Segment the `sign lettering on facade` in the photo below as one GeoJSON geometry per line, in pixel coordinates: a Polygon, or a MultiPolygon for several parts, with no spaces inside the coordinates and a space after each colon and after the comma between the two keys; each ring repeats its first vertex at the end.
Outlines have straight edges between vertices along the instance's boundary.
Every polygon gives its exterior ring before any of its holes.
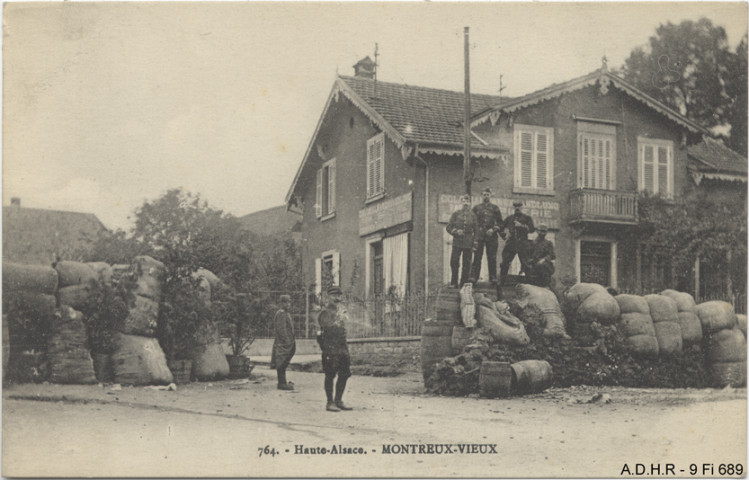
{"type": "MultiPolygon", "coordinates": [[[[560,210],[559,203],[555,201],[543,200],[523,200],[524,204],[523,208],[523,212],[531,216],[535,225],[546,224],[551,230],[558,230],[560,227],[560,210]]],[[[456,195],[442,194],[439,199],[438,216],[440,223],[448,223],[451,215],[454,211],[460,208],[460,195],[456,195]]],[[[512,204],[514,198],[492,198],[491,202],[495,204],[500,208],[503,218],[506,218],[514,213],[514,208],[512,204]]],[[[472,196],[472,205],[476,205],[482,201],[481,196],[472,196]]]]}
{"type": "Polygon", "coordinates": [[[362,236],[390,227],[410,221],[412,218],[412,192],[390,199],[375,203],[359,211],[359,235],[362,236]]]}

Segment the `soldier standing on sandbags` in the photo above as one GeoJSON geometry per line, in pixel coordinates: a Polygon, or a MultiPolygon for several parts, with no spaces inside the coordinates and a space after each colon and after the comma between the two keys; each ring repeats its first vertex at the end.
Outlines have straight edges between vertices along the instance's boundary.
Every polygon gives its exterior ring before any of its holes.
{"type": "Polygon", "coordinates": [[[281,390],[294,391],[293,382],[287,382],[286,377],[286,370],[295,352],[296,347],[292,320],[289,314],[291,303],[291,297],[288,295],[281,295],[279,299],[280,307],[276,314],[274,319],[275,329],[275,335],[270,366],[276,369],[277,373],[278,383],[277,388],[281,390]]]}
{"type": "Polygon", "coordinates": [[[553,243],[545,238],[549,228],[543,224],[538,227],[537,237],[533,245],[533,251],[531,263],[532,275],[537,286],[541,287],[550,288],[551,278],[555,270],[553,261],[556,259],[553,243]]]}
{"type": "Polygon", "coordinates": [[[453,242],[450,260],[451,274],[451,287],[458,287],[458,270],[462,260],[462,266],[460,286],[461,286],[470,280],[471,272],[472,252],[477,248],[475,236],[478,227],[476,216],[470,209],[471,200],[469,195],[461,195],[460,200],[462,205],[462,209],[455,211],[451,216],[446,231],[453,236],[453,242]]]}
{"type": "Polygon", "coordinates": [[[527,234],[535,232],[535,228],[531,217],[521,212],[523,204],[521,201],[514,201],[515,213],[505,219],[500,231],[500,235],[503,239],[507,239],[502,252],[502,261],[500,267],[500,285],[504,284],[510,265],[516,254],[519,258],[521,263],[521,270],[529,274],[530,247],[527,234]],[[508,240],[504,230],[509,230],[509,238],[508,240]]]}
{"type": "Polygon", "coordinates": [[[347,342],[345,325],[347,318],[346,310],[340,305],[342,298],[342,290],[337,286],[331,286],[327,291],[329,302],[321,311],[318,317],[318,321],[320,328],[317,339],[322,351],[322,364],[325,375],[324,386],[327,399],[326,411],[337,412],[341,410],[353,410],[342,402],[342,397],[346,386],[347,380],[351,375],[350,366],[350,357],[347,342]],[[335,385],[335,398],[333,394],[333,383],[337,374],[338,379],[335,385]]]}
{"type": "Polygon", "coordinates": [[[472,211],[476,215],[478,226],[476,238],[476,250],[473,262],[473,269],[472,276],[476,282],[480,276],[481,266],[484,248],[486,249],[489,274],[489,281],[493,284],[497,282],[496,269],[496,256],[498,248],[498,240],[497,235],[503,222],[502,214],[498,206],[490,202],[492,191],[488,186],[482,192],[482,202],[473,207],[472,211]]]}

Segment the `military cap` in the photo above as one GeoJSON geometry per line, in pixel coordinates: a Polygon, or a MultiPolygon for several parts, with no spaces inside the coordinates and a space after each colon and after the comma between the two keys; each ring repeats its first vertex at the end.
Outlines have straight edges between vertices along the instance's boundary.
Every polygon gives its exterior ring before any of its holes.
{"type": "Polygon", "coordinates": [[[543,232],[548,232],[548,226],[544,224],[542,224],[537,227],[537,229],[538,231],[543,232]]]}
{"type": "Polygon", "coordinates": [[[460,196],[460,201],[468,200],[470,202],[471,199],[469,195],[465,194],[460,196]]]}
{"type": "Polygon", "coordinates": [[[514,202],[513,200],[513,206],[517,207],[522,206],[523,206],[523,202],[519,200],[515,200],[514,202]]]}
{"type": "Polygon", "coordinates": [[[482,193],[487,193],[491,194],[492,192],[491,188],[489,187],[487,187],[483,189],[482,193]]]}
{"type": "Polygon", "coordinates": [[[333,285],[327,289],[327,294],[329,295],[338,294],[342,294],[342,289],[341,291],[340,287],[333,285]]]}
{"type": "Polygon", "coordinates": [[[291,300],[291,296],[286,294],[284,294],[279,297],[279,301],[282,302],[290,302],[291,300]]]}

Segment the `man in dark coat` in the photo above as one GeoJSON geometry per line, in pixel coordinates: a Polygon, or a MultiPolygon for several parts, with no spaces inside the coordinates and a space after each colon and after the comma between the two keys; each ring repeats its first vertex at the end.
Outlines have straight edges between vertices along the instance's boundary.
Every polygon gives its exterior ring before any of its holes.
{"type": "Polygon", "coordinates": [[[289,314],[291,303],[291,299],[289,295],[281,295],[279,300],[280,308],[277,312],[274,319],[275,331],[275,338],[272,351],[271,368],[275,368],[277,372],[278,383],[277,388],[281,390],[294,390],[293,383],[286,380],[286,370],[295,352],[296,347],[292,320],[289,314]]]}
{"type": "Polygon", "coordinates": [[[503,239],[507,239],[502,252],[502,261],[500,267],[500,285],[504,284],[510,265],[517,254],[521,263],[521,270],[528,274],[530,273],[529,263],[531,246],[528,240],[528,234],[536,231],[531,217],[521,212],[523,205],[521,201],[516,201],[512,203],[515,208],[515,213],[505,219],[500,231],[500,235],[503,239]],[[505,230],[509,230],[509,239],[506,235],[505,230]]]}
{"type": "Polygon", "coordinates": [[[550,288],[551,278],[555,270],[553,261],[556,259],[553,243],[545,238],[548,230],[547,226],[542,224],[538,228],[537,238],[533,243],[533,252],[531,264],[532,270],[532,275],[537,286],[550,288]]]}
{"type": "Polygon", "coordinates": [[[471,210],[470,205],[471,201],[469,195],[464,195],[460,197],[461,203],[461,209],[456,211],[451,215],[446,231],[453,236],[453,243],[450,261],[451,273],[451,286],[458,287],[458,270],[461,264],[461,256],[462,258],[462,266],[460,286],[470,280],[471,270],[472,253],[476,248],[476,242],[475,235],[478,227],[477,223],[476,216],[471,210]]]}
{"type": "Polygon", "coordinates": [[[498,240],[497,235],[501,227],[503,220],[499,207],[490,201],[492,193],[491,189],[488,187],[482,191],[482,202],[473,207],[472,211],[476,215],[478,227],[476,237],[476,250],[474,255],[472,277],[477,281],[480,276],[482,258],[484,249],[486,250],[489,274],[489,281],[494,284],[497,280],[496,271],[496,261],[498,245],[498,240]]]}
{"type": "Polygon", "coordinates": [[[353,410],[342,402],[342,398],[348,379],[351,375],[350,366],[350,357],[347,342],[345,325],[347,318],[346,310],[341,303],[342,299],[342,290],[335,285],[326,290],[329,298],[328,304],[320,312],[318,318],[319,328],[318,339],[322,352],[322,365],[325,375],[324,386],[327,399],[326,410],[333,412],[353,410]],[[336,376],[338,377],[335,387],[335,396],[333,396],[333,384],[336,376]]]}

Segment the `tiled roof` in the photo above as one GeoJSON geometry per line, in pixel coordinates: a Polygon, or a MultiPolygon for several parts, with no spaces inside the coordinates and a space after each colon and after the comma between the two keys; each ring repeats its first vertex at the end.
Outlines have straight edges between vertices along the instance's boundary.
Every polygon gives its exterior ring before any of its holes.
{"type": "Polygon", "coordinates": [[[698,144],[688,147],[688,155],[695,160],[694,166],[698,171],[722,173],[747,174],[747,158],[732,150],[719,141],[706,136],[703,141],[698,144]]]}
{"type": "Polygon", "coordinates": [[[12,205],[3,207],[3,258],[11,261],[35,264],[51,264],[57,255],[61,259],[74,259],[83,250],[92,245],[99,235],[108,231],[94,214],[86,213],[29,208],[12,205]]]}
{"type": "MultiPolygon", "coordinates": [[[[384,82],[358,77],[340,76],[339,78],[362,100],[381,116],[407,141],[422,144],[437,144],[462,146],[464,135],[462,123],[464,112],[464,93],[454,91],[384,82]]],[[[481,94],[471,94],[471,113],[477,113],[499,103],[501,97],[481,94]]],[[[477,139],[473,138],[471,143],[478,148],[484,147],[477,139]]]]}

